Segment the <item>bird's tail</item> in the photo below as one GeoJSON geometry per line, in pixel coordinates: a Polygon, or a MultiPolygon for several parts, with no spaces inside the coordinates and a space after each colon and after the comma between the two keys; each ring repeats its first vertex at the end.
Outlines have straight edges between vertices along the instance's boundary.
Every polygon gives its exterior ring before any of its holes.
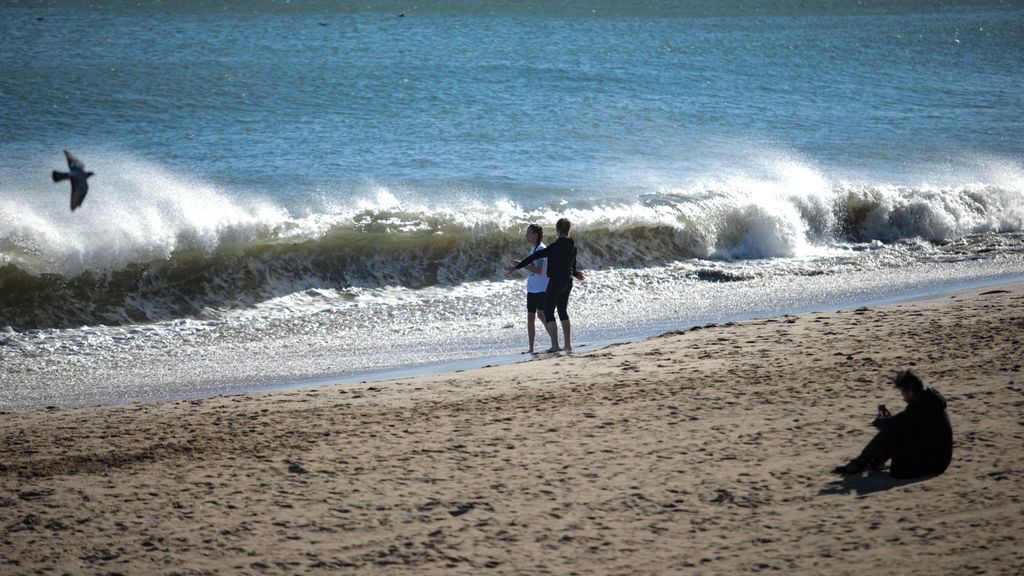
{"type": "Polygon", "coordinates": [[[69,174],[64,172],[60,172],[55,170],[52,173],[52,177],[54,182],[60,182],[58,181],[66,180],[70,178],[69,174]]]}

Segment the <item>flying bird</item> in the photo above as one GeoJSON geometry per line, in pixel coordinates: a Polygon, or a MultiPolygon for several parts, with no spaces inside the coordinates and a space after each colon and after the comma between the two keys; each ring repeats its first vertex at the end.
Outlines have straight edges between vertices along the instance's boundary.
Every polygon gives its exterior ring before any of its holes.
{"type": "Polygon", "coordinates": [[[66,150],[63,151],[67,159],[69,168],[68,172],[53,171],[52,176],[54,182],[58,182],[64,180],[71,180],[71,186],[70,208],[73,211],[81,205],[88,191],[88,187],[87,178],[95,174],[90,171],[86,171],[84,164],[76,157],[66,150]]]}

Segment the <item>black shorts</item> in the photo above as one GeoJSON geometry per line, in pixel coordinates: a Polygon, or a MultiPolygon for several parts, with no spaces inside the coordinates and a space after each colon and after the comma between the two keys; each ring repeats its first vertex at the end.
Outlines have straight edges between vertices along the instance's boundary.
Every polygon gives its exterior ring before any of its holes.
{"type": "Polygon", "coordinates": [[[535,313],[538,309],[543,310],[545,301],[545,293],[541,292],[537,293],[527,293],[527,309],[529,313],[535,313]]]}

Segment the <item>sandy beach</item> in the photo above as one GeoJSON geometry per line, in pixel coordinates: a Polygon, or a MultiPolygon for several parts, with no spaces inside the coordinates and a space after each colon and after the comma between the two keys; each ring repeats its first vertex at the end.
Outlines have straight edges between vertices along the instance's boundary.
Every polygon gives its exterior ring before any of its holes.
{"type": "Polygon", "coordinates": [[[933,574],[1021,574],[1024,563],[1024,282],[916,302],[710,326],[570,356],[411,380],[143,405],[0,414],[0,574],[267,574],[272,573],[463,574],[642,574],[701,573],[904,574],[926,567],[933,574]],[[948,398],[955,436],[954,461],[944,476],[899,483],[880,473],[844,480],[829,471],[856,454],[872,433],[869,423],[878,404],[903,407],[887,380],[900,368],[913,368],[948,398]]]}

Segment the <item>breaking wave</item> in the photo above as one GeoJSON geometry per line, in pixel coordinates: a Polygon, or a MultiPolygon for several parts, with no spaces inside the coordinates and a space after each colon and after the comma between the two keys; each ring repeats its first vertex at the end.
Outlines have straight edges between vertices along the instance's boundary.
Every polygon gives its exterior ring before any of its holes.
{"type": "Polygon", "coordinates": [[[716,260],[815,257],[858,243],[888,243],[914,239],[940,244],[981,232],[1020,232],[1024,226],[1024,180],[1017,173],[992,183],[905,187],[882,184],[834,183],[812,169],[795,164],[784,168],[785,177],[766,180],[743,178],[712,180],[681,188],[654,190],[625,201],[555,202],[529,207],[508,200],[482,201],[471,196],[444,194],[434,201],[399,200],[394,190],[378,187],[342,205],[321,199],[297,209],[265,199],[253,199],[142,161],[121,159],[119,169],[96,177],[84,208],[71,214],[51,187],[38,191],[14,188],[0,190],[0,324],[24,328],[92,323],[124,323],[183,317],[204,317],[303,290],[399,286],[415,288],[502,278],[503,265],[525,253],[522,234],[525,223],[538,222],[551,232],[558,216],[572,219],[584,269],[641,268],[698,258],[716,260]]]}

